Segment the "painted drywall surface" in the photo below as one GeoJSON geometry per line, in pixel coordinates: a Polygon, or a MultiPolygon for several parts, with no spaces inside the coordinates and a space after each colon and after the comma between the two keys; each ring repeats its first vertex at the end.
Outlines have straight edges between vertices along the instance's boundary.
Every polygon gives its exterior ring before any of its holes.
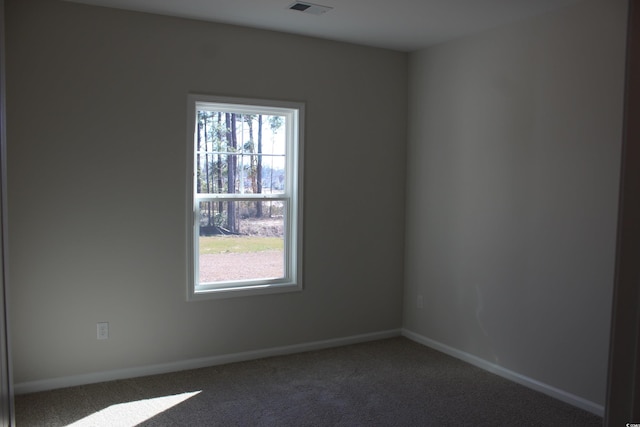
{"type": "Polygon", "coordinates": [[[401,326],[404,231],[404,179],[407,91],[407,56],[400,53],[243,28],[120,11],[54,1],[7,1],[9,201],[14,371],[17,383],[294,344],[397,328],[401,326]],[[304,292],[200,302],[186,302],[185,209],[186,170],[186,105],[189,92],[306,101],[304,292]],[[110,339],[96,340],[96,322],[110,322],[110,339]]]}
{"type": "Polygon", "coordinates": [[[621,140],[626,1],[588,0],[578,5],[528,21],[413,53],[409,62],[409,116],[404,328],[598,404],[604,404],[612,287],[621,140]],[[424,295],[424,309],[417,309],[417,295],[424,295]]]}

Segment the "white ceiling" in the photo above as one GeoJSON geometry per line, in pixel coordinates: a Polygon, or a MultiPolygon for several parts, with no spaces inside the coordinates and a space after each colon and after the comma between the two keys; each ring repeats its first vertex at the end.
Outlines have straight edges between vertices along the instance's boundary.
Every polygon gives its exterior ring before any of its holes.
{"type": "Polygon", "coordinates": [[[576,3],[582,0],[315,0],[311,2],[334,8],[327,13],[317,16],[288,9],[295,0],[69,0],[74,2],[217,22],[235,24],[342,41],[403,51],[411,51],[501,25],[517,21],[576,3]]]}

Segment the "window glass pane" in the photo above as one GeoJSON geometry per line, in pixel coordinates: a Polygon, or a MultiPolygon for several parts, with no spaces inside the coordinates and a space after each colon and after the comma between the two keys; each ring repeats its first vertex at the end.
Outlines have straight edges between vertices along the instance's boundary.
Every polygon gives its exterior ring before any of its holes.
{"type": "Polygon", "coordinates": [[[284,278],[285,274],[284,235],[284,217],[286,202],[282,200],[273,201],[220,201],[199,203],[200,213],[200,228],[198,245],[199,261],[199,283],[239,280],[270,279],[284,278]]]}
{"type": "Polygon", "coordinates": [[[285,189],[285,180],[286,172],[284,167],[285,161],[284,156],[271,156],[243,155],[212,153],[201,153],[196,156],[197,171],[196,190],[197,194],[260,194],[264,193],[271,194],[283,193],[285,189]]]}
{"type": "Polygon", "coordinates": [[[262,161],[259,156],[253,155],[244,155],[240,157],[240,165],[239,170],[241,177],[242,188],[239,190],[243,193],[254,194],[262,193],[262,187],[261,182],[258,178],[262,176],[262,161]]]}
{"type": "Polygon", "coordinates": [[[239,175],[238,166],[238,156],[217,153],[202,152],[196,155],[197,174],[196,187],[196,194],[212,194],[216,193],[223,194],[232,194],[238,192],[239,175]]]}

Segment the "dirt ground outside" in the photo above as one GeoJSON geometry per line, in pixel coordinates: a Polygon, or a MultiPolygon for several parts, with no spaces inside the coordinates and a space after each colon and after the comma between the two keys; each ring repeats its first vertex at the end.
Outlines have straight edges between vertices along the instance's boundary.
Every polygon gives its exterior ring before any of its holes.
{"type": "Polygon", "coordinates": [[[261,278],[276,278],[284,276],[284,256],[283,251],[264,251],[260,252],[236,253],[212,254],[201,254],[199,260],[200,282],[206,282],[228,280],[241,280],[261,278]]]}

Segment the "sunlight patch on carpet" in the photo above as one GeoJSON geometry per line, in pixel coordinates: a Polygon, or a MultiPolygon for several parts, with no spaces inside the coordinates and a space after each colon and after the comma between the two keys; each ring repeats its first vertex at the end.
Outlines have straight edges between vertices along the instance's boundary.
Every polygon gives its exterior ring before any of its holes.
{"type": "Polygon", "coordinates": [[[116,404],[92,414],[70,425],[74,427],[129,426],[133,426],[150,419],[200,393],[202,391],[195,391],[172,395],[116,404]]]}

